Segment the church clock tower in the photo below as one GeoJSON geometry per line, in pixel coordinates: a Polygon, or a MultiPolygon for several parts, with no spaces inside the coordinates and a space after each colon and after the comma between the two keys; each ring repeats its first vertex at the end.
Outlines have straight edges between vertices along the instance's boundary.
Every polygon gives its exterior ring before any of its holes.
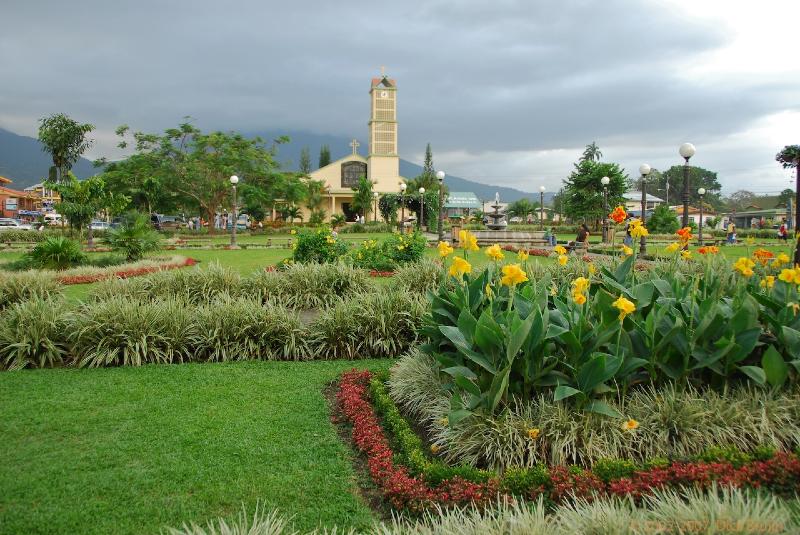
{"type": "Polygon", "coordinates": [[[382,67],[381,78],[372,78],[370,91],[371,107],[371,113],[369,122],[368,179],[375,183],[375,190],[381,192],[394,192],[398,190],[399,174],[399,160],[397,146],[397,135],[398,131],[397,116],[397,89],[395,80],[388,78],[384,73],[382,67]]]}

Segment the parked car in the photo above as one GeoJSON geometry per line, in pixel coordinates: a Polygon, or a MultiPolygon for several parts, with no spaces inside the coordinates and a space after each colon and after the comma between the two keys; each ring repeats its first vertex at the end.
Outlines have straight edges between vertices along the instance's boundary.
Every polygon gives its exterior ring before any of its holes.
{"type": "MultiPolygon", "coordinates": [[[[242,214],[238,216],[237,225],[237,230],[245,230],[249,228],[249,218],[246,214],[242,214]]],[[[227,223],[227,230],[232,230],[232,222],[230,219],[227,223]]]]}
{"type": "Polygon", "coordinates": [[[32,230],[32,226],[21,221],[16,219],[8,218],[0,218],[0,231],[7,230],[32,230]]]}
{"type": "Polygon", "coordinates": [[[91,223],[91,229],[94,230],[107,230],[112,227],[111,226],[110,224],[104,221],[100,220],[93,220],[91,223]]]}
{"type": "Polygon", "coordinates": [[[169,231],[181,229],[186,227],[186,224],[180,216],[170,216],[159,214],[151,214],[151,223],[156,230],[163,231],[169,231]]]}

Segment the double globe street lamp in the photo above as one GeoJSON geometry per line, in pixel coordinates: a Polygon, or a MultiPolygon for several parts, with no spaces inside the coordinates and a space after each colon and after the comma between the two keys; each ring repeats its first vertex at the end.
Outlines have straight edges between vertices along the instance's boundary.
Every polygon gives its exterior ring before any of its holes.
{"type": "Polygon", "coordinates": [[[230,249],[238,249],[236,235],[238,219],[237,208],[237,185],[239,181],[239,177],[236,175],[232,175],[229,180],[232,186],[232,229],[230,245],[230,249]]]}
{"type": "Polygon", "coordinates": [[[606,176],[601,178],[601,183],[603,187],[604,209],[603,215],[602,232],[602,239],[603,243],[608,243],[608,235],[609,231],[608,224],[608,186],[610,182],[610,178],[606,176]]]}
{"type": "Polygon", "coordinates": [[[407,184],[403,182],[400,184],[401,200],[401,212],[400,231],[402,234],[405,230],[405,192],[407,188],[407,184]]]}
{"type": "Polygon", "coordinates": [[[424,195],[426,191],[424,187],[419,187],[420,203],[420,215],[419,228],[420,232],[423,228],[425,211],[424,210],[424,195]]]}
{"type": "Polygon", "coordinates": [[[443,182],[446,174],[442,171],[437,171],[436,176],[439,184],[438,207],[438,240],[442,242],[444,237],[443,230],[443,182]]]}
{"type": "MultiPolygon", "coordinates": [[[[649,164],[644,163],[640,165],[639,170],[641,177],[641,221],[643,225],[646,223],[646,179],[652,170],[649,164]]],[[[646,254],[646,239],[643,234],[640,239],[640,254],[646,254]]]]}
{"type": "Polygon", "coordinates": [[[688,217],[690,193],[689,172],[689,159],[697,152],[693,144],[687,142],[682,144],[679,148],[679,155],[684,158],[683,179],[684,179],[683,190],[683,206],[682,227],[685,228],[689,226],[689,221],[688,217]]]}
{"type": "Polygon", "coordinates": [[[704,200],[704,196],[706,192],[705,188],[698,188],[698,194],[700,198],[700,210],[699,233],[699,244],[702,248],[703,244],[703,219],[704,211],[703,213],[704,207],[703,208],[704,200]]]}

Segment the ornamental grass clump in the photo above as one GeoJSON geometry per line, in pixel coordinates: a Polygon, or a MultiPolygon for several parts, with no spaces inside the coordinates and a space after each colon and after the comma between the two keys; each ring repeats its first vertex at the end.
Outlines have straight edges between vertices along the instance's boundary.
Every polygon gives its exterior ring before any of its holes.
{"type": "Polygon", "coordinates": [[[366,272],[342,262],[325,264],[289,264],[280,270],[269,272],[261,272],[243,280],[240,291],[242,295],[257,296],[263,300],[281,304],[291,308],[315,308],[329,306],[340,298],[352,297],[369,289],[372,285],[366,272]]]}
{"type": "Polygon", "coordinates": [[[296,312],[279,305],[268,304],[263,306],[259,300],[243,298],[220,297],[209,303],[201,306],[192,314],[197,333],[197,344],[194,357],[198,360],[225,361],[258,359],[271,360],[299,360],[309,355],[306,345],[306,331],[296,312]]]}
{"type": "Polygon", "coordinates": [[[5,273],[0,270],[0,310],[19,302],[34,298],[45,299],[61,295],[62,287],[52,274],[33,271],[14,273],[5,273]]]}
{"type": "Polygon", "coordinates": [[[83,253],[80,242],[61,236],[54,236],[47,238],[39,243],[29,252],[25,255],[24,260],[30,268],[57,270],[63,270],[85,264],[89,258],[83,253]]]}
{"type": "Polygon", "coordinates": [[[66,315],[61,301],[49,298],[33,297],[24,301],[18,302],[4,310],[0,319],[0,366],[11,371],[28,367],[39,368],[61,366],[67,356],[67,347],[65,331],[66,315]]]}
{"type": "Polygon", "coordinates": [[[79,367],[94,367],[118,365],[125,366],[138,366],[151,363],[171,364],[194,360],[199,341],[199,334],[194,316],[195,309],[187,306],[185,301],[171,297],[155,301],[144,301],[134,298],[122,296],[84,305],[68,318],[67,329],[72,356],[79,367]]]}
{"type": "Polygon", "coordinates": [[[443,283],[445,272],[440,262],[429,259],[423,259],[418,262],[407,264],[398,269],[393,279],[394,286],[399,291],[411,292],[421,294],[425,294],[429,291],[435,291],[443,283]]]}

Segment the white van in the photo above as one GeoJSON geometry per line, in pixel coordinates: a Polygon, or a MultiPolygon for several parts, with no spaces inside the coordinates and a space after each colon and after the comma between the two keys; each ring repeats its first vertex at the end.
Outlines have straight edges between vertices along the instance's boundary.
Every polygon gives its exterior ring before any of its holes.
{"type": "Polygon", "coordinates": [[[62,223],[62,215],[55,213],[48,213],[44,215],[44,222],[46,226],[60,226],[62,223]]]}

